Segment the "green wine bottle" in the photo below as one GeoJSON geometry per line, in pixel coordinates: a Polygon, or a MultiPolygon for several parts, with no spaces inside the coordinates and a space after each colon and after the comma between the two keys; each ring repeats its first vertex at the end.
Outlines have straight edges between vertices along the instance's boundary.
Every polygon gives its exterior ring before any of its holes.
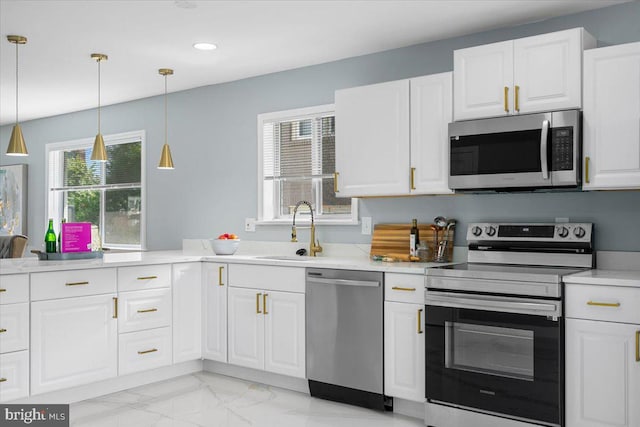
{"type": "Polygon", "coordinates": [[[45,247],[46,253],[56,253],[56,245],[57,241],[53,226],[53,219],[49,219],[48,229],[45,235],[45,247]]]}

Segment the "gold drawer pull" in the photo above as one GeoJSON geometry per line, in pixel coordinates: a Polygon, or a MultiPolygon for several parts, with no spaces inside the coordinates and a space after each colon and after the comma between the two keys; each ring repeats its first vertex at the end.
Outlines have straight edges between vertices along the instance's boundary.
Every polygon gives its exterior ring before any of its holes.
{"type": "Polygon", "coordinates": [[[138,351],[139,356],[140,355],[156,352],[159,350],[155,348],[153,348],[151,349],[142,351],[138,351]]]}
{"type": "Polygon", "coordinates": [[[585,181],[588,185],[590,182],[590,176],[589,172],[590,162],[590,158],[591,157],[587,156],[585,158],[585,181]]]}
{"type": "Polygon", "coordinates": [[[404,287],[394,286],[393,285],[392,290],[405,291],[416,291],[416,288],[410,288],[404,287]]]}
{"type": "Polygon", "coordinates": [[[5,378],[0,378],[0,383],[5,382],[8,380],[5,378]]]}
{"type": "Polygon", "coordinates": [[[509,89],[506,85],[504,88],[504,111],[508,113],[509,112],[508,95],[509,89]]]}
{"type": "Polygon", "coordinates": [[[114,313],[112,317],[112,318],[117,319],[118,317],[118,299],[117,297],[113,297],[114,309],[114,313]]]}
{"type": "Polygon", "coordinates": [[[418,334],[422,334],[423,333],[422,326],[422,318],[421,320],[423,309],[419,309],[418,311],[417,320],[417,332],[418,334]]]}
{"type": "Polygon", "coordinates": [[[415,190],[416,189],[415,184],[415,173],[416,169],[415,167],[411,167],[410,170],[410,188],[411,190],[415,190]]]}
{"type": "Polygon", "coordinates": [[[137,277],[137,280],[149,280],[156,279],[159,277],[154,275],[155,276],[147,276],[137,277]]]}
{"type": "Polygon", "coordinates": [[[638,331],[636,331],[636,361],[639,362],[640,362],[640,330],[638,331]]]}
{"type": "Polygon", "coordinates": [[[257,293],[256,296],[256,312],[257,314],[261,314],[262,313],[260,309],[260,296],[262,295],[261,293],[257,293]]]}
{"type": "Polygon", "coordinates": [[[0,288],[0,293],[5,292],[6,292],[6,289],[2,288],[0,288]]]}
{"type": "Polygon", "coordinates": [[[225,267],[221,266],[219,268],[219,286],[224,286],[223,279],[223,272],[224,268],[225,267]]]}
{"type": "Polygon", "coordinates": [[[7,332],[7,329],[2,328],[1,330],[0,328],[0,333],[4,333],[7,332]]]}
{"type": "Polygon", "coordinates": [[[267,311],[267,298],[268,294],[266,292],[263,296],[263,309],[264,315],[270,314],[267,311]]]}
{"type": "Polygon", "coordinates": [[[159,310],[156,308],[150,308],[152,309],[137,310],[138,313],[145,313],[156,312],[159,310]]]}
{"type": "Polygon", "coordinates": [[[338,182],[339,172],[334,172],[334,193],[338,193],[339,192],[338,187],[338,182]]]}
{"type": "Polygon", "coordinates": [[[589,301],[588,300],[587,305],[593,306],[608,307],[619,307],[622,305],[619,303],[607,303],[601,302],[589,301]]]}
{"type": "Polygon", "coordinates": [[[83,281],[81,282],[68,282],[64,285],[69,286],[76,286],[85,285],[89,285],[89,282],[87,281],[83,281]]]}
{"type": "Polygon", "coordinates": [[[519,95],[520,87],[517,85],[515,85],[515,111],[518,112],[520,111],[519,104],[519,95]]]}

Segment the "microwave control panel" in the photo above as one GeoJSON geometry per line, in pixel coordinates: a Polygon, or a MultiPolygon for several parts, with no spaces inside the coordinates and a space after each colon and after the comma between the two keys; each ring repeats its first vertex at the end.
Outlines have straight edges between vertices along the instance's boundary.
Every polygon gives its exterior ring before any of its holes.
{"type": "Polygon", "coordinates": [[[572,127],[551,128],[551,150],[551,170],[553,171],[574,170],[574,135],[572,127]]]}

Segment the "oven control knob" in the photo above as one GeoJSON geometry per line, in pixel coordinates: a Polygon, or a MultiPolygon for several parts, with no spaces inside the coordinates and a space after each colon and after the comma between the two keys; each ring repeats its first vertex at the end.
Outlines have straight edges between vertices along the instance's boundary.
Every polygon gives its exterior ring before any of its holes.
{"type": "Polygon", "coordinates": [[[584,237],[586,233],[585,229],[579,226],[574,229],[574,235],[578,238],[582,238],[584,237]]]}
{"type": "Polygon", "coordinates": [[[558,237],[565,238],[569,235],[569,231],[568,228],[564,226],[561,226],[557,228],[558,237]]]}
{"type": "Polygon", "coordinates": [[[486,232],[488,236],[494,236],[496,233],[496,228],[492,226],[488,226],[487,228],[486,226],[485,232],[486,232]]]}
{"type": "Polygon", "coordinates": [[[474,226],[471,231],[474,236],[480,236],[482,233],[482,229],[478,226],[474,226]]]}

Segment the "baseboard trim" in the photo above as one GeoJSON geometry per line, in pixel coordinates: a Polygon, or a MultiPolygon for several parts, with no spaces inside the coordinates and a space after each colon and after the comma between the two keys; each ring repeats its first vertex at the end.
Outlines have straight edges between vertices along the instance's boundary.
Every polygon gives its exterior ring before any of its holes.
{"type": "Polygon", "coordinates": [[[394,397],[393,400],[393,412],[410,417],[419,419],[424,420],[425,414],[425,402],[420,402],[412,401],[394,397]]]}
{"type": "Polygon", "coordinates": [[[299,392],[309,395],[309,388],[307,380],[302,378],[296,378],[273,373],[234,365],[226,363],[208,360],[204,360],[203,370],[209,372],[216,373],[249,381],[256,382],[299,392]]]}

